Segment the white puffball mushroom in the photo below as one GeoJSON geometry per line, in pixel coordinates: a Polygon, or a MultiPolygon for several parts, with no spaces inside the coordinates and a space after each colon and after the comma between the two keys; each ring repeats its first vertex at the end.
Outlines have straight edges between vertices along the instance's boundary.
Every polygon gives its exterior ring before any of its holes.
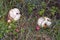
{"type": "Polygon", "coordinates": [[[12,20],[16,21],[20,19],[21,15],[19,9],[18,8],[15,8],[11,9],[8,13],[8,22],[12,21],[12,20]]]}
{"type": "Polygon", "coordinates": [[[42,18],[41,16],[38,20],[37,25],[38,23],[38,25],[43,27],[42,24],[42,23],[44,20],[43,16],[42,18]]]}
{"type": "Polygon", "coordinates": [[[42,27],[50,27],[52,23],[50,18],[46,17],[40,17],[37,22],[38,25],[42,27]]]}

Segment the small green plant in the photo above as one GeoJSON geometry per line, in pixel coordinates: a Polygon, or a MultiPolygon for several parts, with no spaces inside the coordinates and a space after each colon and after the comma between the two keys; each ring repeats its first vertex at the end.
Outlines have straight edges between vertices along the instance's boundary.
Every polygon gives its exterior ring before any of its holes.
{"type": "Polygon", "coordinates": [[[35,6],[34,4],[28,3],[27,5],[29,15],[30,14],[31,14],[35,6]]]}
{"type": "Polygon", "coordinates": [[[45,2],[41,2],[41,4],[42,8],[46,8],[46,3],[45,2]]]}
{"type": "Polygon", "coordinates": [[[45,11],[45,9],[41,9],[39,12],[39,15],[43,15],[45,11]]]}
{"type": "Polygon", "coordinates": [[[53,16],[55,13],[56,11],[57,13],[58,8],[54,6],[52,6],[52,8],[50,10],[53,16]]]}
{"type": "Polygon", "coordinates": [[[10,24],[6,22],[5,17],[2,17],[2,19],[0,19],[0,37],[1,39],[4,35],[5,34],[10,33],[8,32],[14,31],[14,30],[16,27],[15,22],[10,23],[10,24]],[[9,26],[11,26],[10,30],[9,27],[9,26]]]}

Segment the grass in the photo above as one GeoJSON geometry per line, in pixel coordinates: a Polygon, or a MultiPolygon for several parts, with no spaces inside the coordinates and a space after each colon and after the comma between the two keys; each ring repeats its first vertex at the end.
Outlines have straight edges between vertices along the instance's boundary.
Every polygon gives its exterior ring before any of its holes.
{"type": "MultiPolygon", "coordinates": [[[[41,2],[42,4],[38,3],[38,1],[37,1],[37,5],[36,4],[34,4],[35,3],[35,0],[34,0],[34,3],[32,3],[30,0],[29,2],[27,1],[27,4],[26,4],[26,1],[23,0],[0,0],[0,40],[43,40],[44,39],[43,36],[47,37],[46,36],[50,38],[51,37],[51,40],[60,40],[60,31],[59,30],[60,30],[60,20],[57,19],[55,19],[55,15],[54,14],[55,12],[59,12],[60,14],[59,9],[56,10],[56,9],[52,9],[50,11],[53,10],[50,14],[52,14],[52,20],[54,18],[54,20],[53,21],[55,21],[56,22],[56,25],[53,26],[53,28],[43,29],[42,27],[39,31],[36,31],[35,27],[36,27],[37,24],[37,19],[38,19],[38,17],[41,15],[41,16],[44,16],[46,9],[47,6],[46,6],[47,4],[44,4],[45,3],[44,0],[43,1],[39,1],[39,2],[41,2]],[[14,21],[13,22],[9,24],[6,22],[6,16],[8,12],[12,8],[16,7],[20,9],[22,13],[22,16],[19,21],[15,22],[14,21]],[[16,29],[18,29],[19,30],[19,32],[16,32],[16,29]],[[11,28],[8,27],[11,26],[11,28]],[[30,5],[29,3],[31,3],[30,5]],[[43,9],[45,10],[43,11],[43,9]],[[40,10],[42,10],[41,12],[40,10]],[[42,14],[42,13],[44,13],[42,14]],[[29,5],[29,6],[28,6],[29,5]],[[45,6],[45,7],[44,6],[45,6]],[[40,8],[41,7],[41,8],[40,8]],[[52,13],[53,13],[53,14],[52,13]],[[42,36],[43,35],[43,36],[42,36]]],[[[54,6],[54,8],[56,7],[54,6]]],[[[56,2],[54,1],[54,2],[56,2]]],[[[49,12],[48,13],[49,14],[49,12]]],[[[49,16],[50,17],[50,15],[49,16]]],[[[58,7],[57,7],[58,8],[58,7]]],[[[50,8],[49,8],[50,9],[50,8]]],[[[46,12],[47,13],[47,12],[46,12]]],[[[46,15],[47,16],[47,15],[46,15]]]]}

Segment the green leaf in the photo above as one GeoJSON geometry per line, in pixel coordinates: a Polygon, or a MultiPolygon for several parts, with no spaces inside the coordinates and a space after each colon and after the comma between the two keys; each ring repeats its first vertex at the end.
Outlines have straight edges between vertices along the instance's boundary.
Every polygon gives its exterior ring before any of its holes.
{"type": "Polygon", "coordinates": [[[22,34],[24,32],[24,28],[22,28],[21,30],[22,34]]]}
{"type": "Polygon", "coordinates": [[[47,3],[43,2],[41,4],[43,8],[46,8],[46,4],[47,3]]]}
{"type": "Polygon", "coordinates": [[[11,30],[6,30],[6,33],[9,33],[10,31],[11,30]]]}
{"type": "Polygon", "coordinates": [[[39,11],[39,15],[43,15],[45,11],[44,9],[41,9],[41,11],[39,11]]]}
{"type": "Polygon", "coordinates": [[[27,6],[29,14],[31,14],[33,10],[33,8],[36,6],[34,4],[28,3],[27,6]]]}
{"type": "Polygon", "coordinates": [[[4,37],[3,36],[0,32],[0,38],[4,37]]]}
{"type": "Polygon", "coordinates": [[[53,6],[52,7],[50,10],[53,16],[55,13],[58,9],[57,7],[53,6]]]}

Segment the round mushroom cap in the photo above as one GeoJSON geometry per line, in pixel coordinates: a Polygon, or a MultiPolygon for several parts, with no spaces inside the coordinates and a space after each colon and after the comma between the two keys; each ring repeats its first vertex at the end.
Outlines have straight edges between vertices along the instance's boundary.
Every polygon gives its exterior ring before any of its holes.
{"type": "Polygon", "coordinates": [[[50,18],[46,17],[40,17],[38,20],[37,24],[42,27],[46,27],[44,26],[49,27],[50,27],[50,26],[52,23],[50,18]]]}
{"type": "Polygon", "coordinates": [[[40,26],[42,25],[42,23],[45,19],[42,17],[41,16],[38,20],[37,24],[40,26]]]}
{"type": "Polygon", "coordinates": [[[21,14],[20,13],[19,9],[15,8],[14,8],[10,10],[9,13],[10,17],[14,19],[12,20],[16,20],[15,21],[20,19],[21,14]]]}

